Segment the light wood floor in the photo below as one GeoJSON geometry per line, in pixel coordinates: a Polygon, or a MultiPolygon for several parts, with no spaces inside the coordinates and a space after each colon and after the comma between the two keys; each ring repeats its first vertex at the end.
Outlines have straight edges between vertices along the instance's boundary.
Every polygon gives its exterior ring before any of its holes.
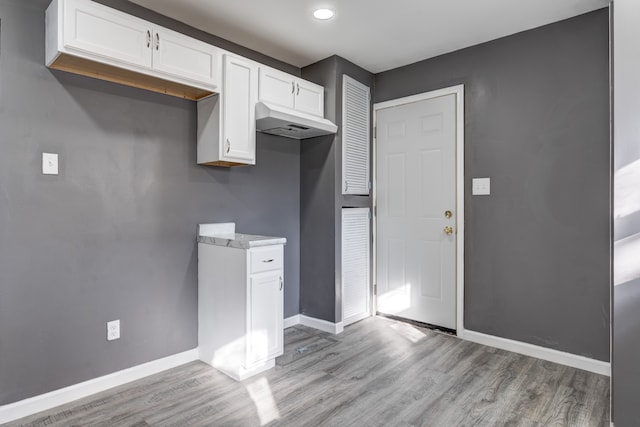
{"type": "Polygon", "coordinates": [[[278,359],[276,369],[241,382],[236,382],[203,363],[195,362],[134,382],[10,424],[18,426],[272,426],[425,426],[434,427],[483,426],[609,426],[609,381],[607,377],[460,340],[451,336],[383,318],[374,317],[350,326],[340,335],[334,336],[301,326],[285,330],[285,354],[278,359]]]}

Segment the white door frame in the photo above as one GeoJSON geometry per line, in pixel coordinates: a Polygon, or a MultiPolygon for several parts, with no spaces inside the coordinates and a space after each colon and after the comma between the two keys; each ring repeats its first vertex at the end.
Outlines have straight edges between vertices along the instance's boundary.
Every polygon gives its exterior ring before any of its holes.
{"type": "MultiPolygon", "coordinates": [[[[464,334],[464,209],[464,84],[450,87],[374,104],[373,118],[374,124],[373,147],[373,202],[374,210],[372,230],[373,234],[373,283],[377,281],[377,165],[377,115],[379,110],[454,94],[456,98],[456,211],[457,215],[456,224],[456,330],[458,338],[464,334]]],[[[374,294],[372,299],[372,313],[377,313],[377,295],[374,294]]]]}

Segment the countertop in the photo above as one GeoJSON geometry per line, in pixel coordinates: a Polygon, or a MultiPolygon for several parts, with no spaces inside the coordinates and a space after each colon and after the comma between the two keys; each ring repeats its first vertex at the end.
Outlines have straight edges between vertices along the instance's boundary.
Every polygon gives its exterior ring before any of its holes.
{"type": "Polygon", "coordinates": [[[231,247],[241,249],[251,249],[249,248],[280,244],[286,244],[286,238],[234,233],[232,234],[205,236],[198,236],[198,242],[201,243],[214,245],[231,247]]]}
{"type": "Polygon", "coordinates": [[[286,244],[286,238],[246,234],[235,233],[235,223],[213,223],[211,224],[200,224],[198,227],[198,235],[197,239],[198,243],[230,247],[241,249],[249,249],[255,247],[274,245],[281,244],[286,244]]]}

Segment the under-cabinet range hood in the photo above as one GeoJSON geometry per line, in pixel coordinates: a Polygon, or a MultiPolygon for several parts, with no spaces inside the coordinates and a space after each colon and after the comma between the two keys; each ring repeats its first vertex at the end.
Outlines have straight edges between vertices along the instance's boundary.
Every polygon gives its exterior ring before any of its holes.
{"type": "Polygon", "coordinates": [[[334,134],[337,132],[337,125],[326,119],[297,111],[292,109],[261,101],[256,104],[256,131],[296,139],[301,139],[312,138],[318,136],[334,134]]]}

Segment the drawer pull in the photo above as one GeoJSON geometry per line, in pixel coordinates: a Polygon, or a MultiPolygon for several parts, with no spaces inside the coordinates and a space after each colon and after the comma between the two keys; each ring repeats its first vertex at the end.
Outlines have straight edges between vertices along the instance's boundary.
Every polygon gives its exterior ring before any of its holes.
{"type": "Polygon", "coordinates": [[[270,259],[266,260],[262,260],[263,263],[270,263],[274,261],[274,259],[270,259]]]}

